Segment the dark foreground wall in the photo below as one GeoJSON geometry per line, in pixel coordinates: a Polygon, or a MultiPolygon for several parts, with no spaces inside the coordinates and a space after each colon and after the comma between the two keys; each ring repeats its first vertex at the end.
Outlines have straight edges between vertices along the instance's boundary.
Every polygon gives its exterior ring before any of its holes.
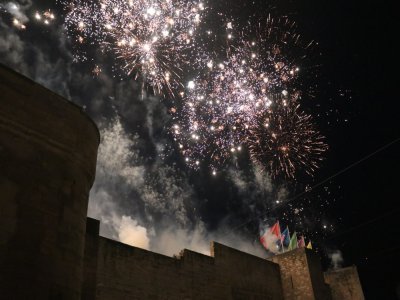
{"type": "Polygon", "coordinates": [[[94,179],[99,134],[95,125],[77,106],[28,79],[0,65],[0,295],[0,299],[80,299],[88,195],[94,179]]]}
{"type": "Polygon", "coordinates": [[[351,299],[354,300],[364,300],[364,296],[356,266],[340,269],[325,272],[325,281],[329,284],[332,291],[332,296],[333,300],[351,299]]]}
{"type": "MultiPolygon", "coordinates": [[[[84,293],[96,299],[186,299],[237,299],[248,300],[283,299],[281,284],[278,265],[269,261],[242,252],[214,242],[211,245],[211,256],[207,256],[185,249],[179,257],[173,258],[127,245],[101,237],[96,238],[96,234],[92,232],[87,235],[86,247],[91,248],[86,253],[85,260],[86,264],[85,271],[86,275],[96,276],[95,280],[87,277],[87,289],[84,293]],[[93,281],[97,282],[96,292],[93,292],[93,281]],[[92,259],[97,254],[97,263],[92,259]]],[[[97,228],[93,224],[90,228],[97,228]]],[[[95,220],[89,220],[91,224],[95,220]]]]}

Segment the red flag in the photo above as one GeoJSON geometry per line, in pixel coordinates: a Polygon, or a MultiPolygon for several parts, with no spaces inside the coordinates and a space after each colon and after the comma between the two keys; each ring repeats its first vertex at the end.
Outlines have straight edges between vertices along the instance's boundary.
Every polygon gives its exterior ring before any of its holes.
{"type": "Polygon", "coordinates": [[[268,249],[268,246],[266,241],[265,236],[267,232],[265,233],[264,234],[264,235],[260,237],[260,241],[263,246],[267,249],[268,249]]]}
{"type": "Polygon", "coordinates": [[[274,233],[278,239],[281,239],[281,233],[279,223],[279,221],[277,221],[273,226],[270,231],[273,235],[274,233]]]}
{"type": "Polygon", "coordinates": [[[269,246],[267,240],[269,240],[271,239],[271,235],[275,235],[279,241],[281,238],[281,233],[279,223],[279,221],[277,221],[269,230],[265,231],[265,233],[260,237],[260,241],[263,246],[267,249],[269,249],[269,246]]]}

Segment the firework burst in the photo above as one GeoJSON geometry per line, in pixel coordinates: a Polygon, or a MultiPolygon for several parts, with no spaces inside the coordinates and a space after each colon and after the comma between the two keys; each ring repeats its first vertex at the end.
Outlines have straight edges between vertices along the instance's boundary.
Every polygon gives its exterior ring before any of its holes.
{"type": "Polygon", "coordinates": [[[40,22],[44,24],[45,25],[49,25],[53,23],[55,19],[55,14],[50,10],[49,10],[42,12],[36,11],[34,15],[34,19],[38,22],[40,22]]]}
{"type": "MultiPolygon", "coordinates": [[[[159,94],[169,93],[174,94],[182,85],[181,81],[183,68],[195,57],[192,53],[194,46],[193,36],[201,20],[201,14],[204,9],[204,4],[196,1],[172,0],[102,0],[98,2],[86,1],[64,2],[67,9],[66,26],[68,31],[79,44],[100,46],[104,52],[112,53],[119,61],[122,69],[128,74],[133,74],[135,78],[141,77],[159,94]]],[[[79,54],[79,59],[86,60],[87,56],[79,54]]]]}
{"type": "Polygon", "coordinates": [[[301,55],[303,59],[308,45],[302,46],[298,35],[291,33],[294,24],[285,19],[278,21],[269,18],[264,29],[259,26],[255,31],[254,38],[233,32],[232,23],[228,23],[226,36],[229,44],[225,59],[209,58],[202,63],[208,71],[189,82],[181,109],[176,115],[172,132],[188,165],[197,169],[202,165],[208,165],[214,174],[228,159],[233,158],[245,148],[248,149],[254,162],[262,164],[275,175],[280,171],[289,177],[293,177],[296,167],[304,166],[310,175],[316,168],[316,153],[323,153],[324,144],[311,143],[305,138],[309,135],[311,141],[314,137],[309,130],[312,123],[310,117],[299,112],[299,107],[290,112],[285,105],[293,103],[288,99],[297,99],[302,92],[299,77],[300,69],[297,64],[302,60],[295,55],[301,55]],[[294,115],[299,118],[298,131],[286,132],[285,140],[289,142],[291,132],[296,143],[298,158],[291,152],[290,162],[284,161],[281,155],[281,163],[275,165],[276,157],[271,150],[280,150],[278,146],[263,154],[263,141],[260,133],[269,130],[261,120],[265,121],[266,116],[284,122],[287,117],[288,124],[292,124],[294,115]],[[308,159],[302,157],[308,153],[312,156],[308,159]],[[260,147],[256,148],[255,141],[260,141],[260,147]],[[309,149],[302,154],[301,149],[309,149]],[[306,131],[301,135],[300,130],[306,131]],[[296,159],[302,160],[297,164],[296,159]],[[299,147],[302,142],[304,147],[299,147]]]}
{"type": "Polygon", "coordinates": [[[182,112],[173,128],[174,137],[179,141],[186,160],[189,164],[198,166],[203,159],[209,160],[212,169],[217,168],[224,163],[226,159],[240,151],[245,140],[249,127],[253,126],[254,117],[257,113],[270,105],[267,84],[269,80],[267,76],[257,68],[258,64],[254,45],[246,44],[241,48],[232,50],[227,59],[219,62],[211,60],[207,61],[208,75],[203,79],[199,79],[189,82],[187,86],[187,94],[183,102],[182,112]]]}
{"type": "Polygon", "coordinates": [[[276,177],[280,174],[284,174],[287,178],[294,178],[296,173],[300,171],[312,175],[319,165],[323,157],[323,153],[328,149],[325,139],[316,128],[310,115],[302,112],[296,98],[291,99],[278,99],[271,105],[271,109],[265,111],[257,116],[256,125],[250,128],[250,134],[247,143],[252,160],[262,167],[268,170],[272,176],[276,177]]]}

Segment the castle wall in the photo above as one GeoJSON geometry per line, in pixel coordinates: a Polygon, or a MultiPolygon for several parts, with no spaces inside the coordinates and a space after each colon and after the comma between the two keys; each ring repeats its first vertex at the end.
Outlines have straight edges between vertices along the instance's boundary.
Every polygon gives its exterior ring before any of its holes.
{"type": "Polygon", "coordinates": [[[99,229],[100,225],[99,221],[91,218],[87,218],[85,245],[84,253],[83,268],[82,295],[82,299],[88,300],[92,300],[96,299],[97,287],[97,280],[98,248],[98,241],[99,229]]]}
{"type": "Polygon", "coordinates": [[[220,299],[278,299],[282,298],[282,287],[279,275],[279,266],[259,257],[253,256],[229,247],[213,242],[211,245],[211,254],[214,258],[216,269],[216,279],[217,285],[215,293],[220,290],[225,292],[220,299]]]}
{"type": "Polygon", "coordinates": [[[310,273],[311,281],[315,299],[331,299],[332,295],[328,284],[325,282],[321,264],[320,258],[314,251],[303,248],[307,257],[308,267],[310,273]]]}
{"type": "MultiPolygon", "coordinates": [[[[239,251],[214,242],[211,246],[212,257],[204,255],[186,249],[177,257],[169,257],[107,239],[98,236],[97,265],[96,279],[97,283],[96,299],[221,299],[251,299],[255,300],[268,299],[283,299],[278,265],[260,258],[239,251]]],[[[85,261],[91,265],[85,267],[85,274],[93,274],[94,265],[89,261],[85,261]]],[[[93,238],[86,241],[93,250],[93,238]]]]}
{"type": "Polygon", "coordinates": [[[0,296],[5,299],[80,299],[87,206],[89,192],[94,179],[99,134],[95,125],[77,106],[28,79],[2,66],[0,72],[0,264],[0,296]]]}
{"type": "Polygon", "coordinates": [[[333,300],[364,300],[364,297],[356,266],[346,268],[329,271],[324,273],[325,280],[330,286],[333,300]]]}
{"type": "Polygon", "coordinates": [[[319,259],[315,254],[315,253],[305,248],[300,248],[288,252],[273,256],[271,260],[279,264],[283,290],[284,295],[284,299],[290,300],[298,299],[304,300],[325,299],[329,300],[331,297],[329,288],[325,283],[319,259]]]}

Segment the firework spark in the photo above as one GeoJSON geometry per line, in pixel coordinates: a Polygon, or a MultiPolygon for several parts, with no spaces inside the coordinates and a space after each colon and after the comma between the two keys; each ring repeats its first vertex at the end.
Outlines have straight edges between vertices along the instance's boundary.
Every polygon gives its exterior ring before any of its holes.
{"type": "Polygon", "coordinates": [[[324,138],[315,127],[311,115],[307,114],[300,110],[300,106],[296,99],[280,99],[273,104],[270,110],[265,111],[257,117],[256,126],[251,127],[249,137],[247,141],[251,158],[257,163],[268,170],[273,177],[277,176],[282,173],[289,178],[294,178],[299,171],[312,175],[318,167],[323,157],[323,154],[328,148],[324,138]]]}
{"type": "Polygon", "coordinates": [[[34,15],[34,19],[38,22],[40,22],[44,24],[45,25],[50,25],[53,21],[54,23],[55,18],[55,14],[49,10],[42,12],[36,11],[34,15]]]}
{"type": "MultiPolygon", "coordinates": [[[[154,88],[155,92],[159,94],[166,92],[173,95],[182,85],[181,79],[183,66],[188,64],[194,56],[190,54],[194,46],[193,36],[200,22],[204,4],[198,1],[170,0],[103,0],[99,3],[90,1],[74,1],[71,5],[69,1],[63,4],[67,7],[66,26],[68,31],[79,44],[85,44],[100,45],[103,50],[112,54],[122,62],[121,68],[129,74],[134,74],[135,78],[141,77],[154,88]]],[[[81,59],[85,60],[88,58],[81,55],[81,59]]]]}
{"type": "MultiPolygon", "coordinates": [[[[299,59],[286,54],[302,48],[300,44],[298,35],[289,33],[294,24],[287,21],[276,22],[272,19],[268,19],[266,29],[258,31],[254,39],[232,31],[232,22],[228,23],[226,37],[230,44],[225,58],[221,60],[208,58],[203,64],[207,70],[206,75],[201,75],[195,80],[189,81],[181,110],[176,115],[172,131],[187,164],[194,168],[198,168],[203,164],[208,165],[214,174],[229,158],[233,158],[246,147],[249,151],[254,162],[273,167],[267,169],[275,174],[280,171],[289,177],[294,177],[295,168],[309,164],[306,168],[309,175],[316,167],[316,160],[311,157],[307,159],[302,156],[307,154],[305,150],[309,148],[308,153],[312,156],[323,152],[312,147],[323,147],[317,143],[311,143],[306,138],[313,140],[314,135],[310,136],[311,118],[300,113],[297,107],[291,116],[284,103],[293,103],[289,99],[297,99],[301,93],[298,77],[300,70],[296,63],[299,59]],[[270,151],[262,153],[264,145],[261,139],[261,132],[273,133],[260,122],[267,115],[272,119],[291,124],[296,115],[299,119],[297,125],[304,125],[291,132],[285,132],[285,141],[291,142],[290,137],[296,142],[297,156],[290,151],[290,162],[283,160],[284,156],[279,156],[281,163],[275,165],[276,156],[270,151]],[[254,144],[260,140],[259,148],[254,144]],[[296,159],[302,160],[297,164],[296,159]],[[288,164],[294,166],[289,169],[288,164]],[[299,133],[302,129],[306,132],[299,133]]],[[[281,150],[281,148],[271,146],[271,150],[281,150]]]]}
{"type": "Polygon", "coordinates": [[[26,25],[21,22],[21,21],[16,18],[14,18],[13,21],[14,28],[15,27],[22,30],[26,29],[26,25]]]}

